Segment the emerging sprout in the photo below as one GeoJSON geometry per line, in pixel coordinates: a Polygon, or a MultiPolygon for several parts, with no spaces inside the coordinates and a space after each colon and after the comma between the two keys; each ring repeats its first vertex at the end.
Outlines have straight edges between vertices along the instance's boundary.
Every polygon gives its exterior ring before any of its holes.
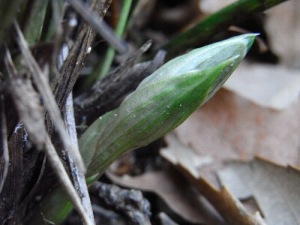
{"type": "MultiPolygon", "coordinates": [[[[117,109],[106,114],[95,121],[85,132],[79,140],[80,150],[87,168],[87,182],[91,183],[119,156],[125,152],[146,145],[162,136],[179,125],[195,110],[209,99],[222,85],[242,60],[251,46],[256,35],[254,34],[247,34],[238,36],[227,40],[194,50],[184,55],[171,60],[143,81],[133,93],[129,95],[117,109]]],[[[72,209],[72,205],[61,188],[57,188],[44,198],[40,205],[40,210],[34,214],[32,224],[36,225],[42,224],[45,219],[49,219],[56,224],[60,223],[72,209]]]]}
{"type": "Polygon", "coordinates": [[[94,122],[85,132],[80,139],[79,143],[81,152],[87,167],[87,177],[100,175],[116,158],[126,151],[144,146],[157,139],[181,124],[188,116],[200,106],[210,99],[214,93],[218,90],[227,79],[242,60],[251,46],[256,35],[254,34],[245,34],[195,50],[174,59],[164,65],[144,80],[141,83],[135,91],[125,98],[120,107],[106,114],[94,122]]]}

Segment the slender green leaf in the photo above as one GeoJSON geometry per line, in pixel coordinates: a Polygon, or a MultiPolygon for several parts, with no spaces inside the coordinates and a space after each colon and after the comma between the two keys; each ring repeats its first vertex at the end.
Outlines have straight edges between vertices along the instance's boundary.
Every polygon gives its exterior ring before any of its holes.
{"type": "Polygon", "coordinates": [[[263,0],[265,1],[257,0],[239,0],[213,14],[209,16],[192,27],[186,31],[179,34],[172,39],[163,47],[168,53],[166,58],[172,58],[177,55],[181,52],[189,48],[205,44],[211,37],[215,35],[225,31],[229,26],[242,22],[244,20],[249,19],[250,16],[256,13],[262,12],[266,10],[288,0],[263,0]]]}

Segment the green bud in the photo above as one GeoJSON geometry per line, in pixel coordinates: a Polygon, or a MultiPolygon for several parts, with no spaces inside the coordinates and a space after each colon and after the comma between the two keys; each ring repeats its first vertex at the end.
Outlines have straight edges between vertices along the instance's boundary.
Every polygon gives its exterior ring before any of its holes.
{"type": "Polygon", "coordinates": [[[195,50],[174,59],[165,64],[151,75],[141,82],[137,89],[127,97],[118,108],[106,114],[95,121],[85,132],[80,139],[79,143],[81,152],[87,167],[87,177],[100,174],[119,156],[126,151],[144,146],[157,139],[181,124],[190,114],[203,104],[220,88],[244,57],[251,46],[256,35],[254,34],[242,35],[195,50]]]}

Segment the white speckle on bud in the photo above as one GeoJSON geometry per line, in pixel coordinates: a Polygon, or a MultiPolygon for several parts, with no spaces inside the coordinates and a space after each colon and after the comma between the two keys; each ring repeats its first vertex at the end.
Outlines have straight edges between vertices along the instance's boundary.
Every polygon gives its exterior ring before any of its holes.
{"type": "Polygon", "coordinates": [[[117,115],[118,114],[114,114],[115,118],[117,115]]]}

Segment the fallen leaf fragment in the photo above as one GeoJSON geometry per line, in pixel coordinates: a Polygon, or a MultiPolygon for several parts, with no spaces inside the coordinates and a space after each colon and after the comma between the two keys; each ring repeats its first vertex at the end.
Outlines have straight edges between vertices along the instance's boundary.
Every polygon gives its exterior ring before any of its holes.
{"type": "Polygon", "coordinates": [[[168,147],[163,149],[160,151],[160,155],[162,156],[173,164],[181,164],[185,165],[192,174],[196,177],[198,176],[198,171],[200,168],[213,162],[213,158],[207,155],[200,154],[196,151],[186,146],[181,144],[174,133],[171,133],[167,135],[166,134],[165,138],[168,144],[168,147]]]}
{"type": "Polygon", "coordinates": [[[205,105],[200,109],[194,113],[180,126],[175,131],[178,138],[182,143],[189,146],[201,154],[211,156],[214,160],[214,169],[224,161],[234,159],[251,160],[254,155],[259,155],[282,164],[288,164],[296,166],[300,165],[299,160],[299,150],[300,142],[299,138],[300,128],[300,101],[281,111],[276,111],[269,109],[260,107],[241,97],[223,89],[218,93],[205,105]]]}
{"type": "Polygon", "coordinates": [[[264,107],[268,107],[277,110],[281,110],[287,108],[290,104],[295,102],[299,100],[300,90],[300,71],[282,66],[267,65],[263,64],[253,63],[243,63],[233,74],[229,80],[225,83],[224,87],[245,98],[259,105],[264,107]]]}
{"type": "Polygon", "coordinates": [[[286,66],[299,69],[300,67],[300,47],[299,43],[300,35],[300,2],[296,0],[297,1],[287,1],[277,6],[272,8],[266,12],[266,16],[265,27],[268,34],[268,38],[271,44],[272,51],[276,52],[278,55],[282,64],[286,66]]]}
{"type": "Polygon", "coordinates": [[[300,191],[299,187],[300,183],[300,170],[292,167],[283,167],[260,158],[257,158],[249,162],[239,162],[235,161],[229,162],[225,168],[218,173],[220,180],[228,189],[232,194],[238,198],[243,199],[251,197],[254,197],[268,225],[295,225],[299,224],[300,218],[300,191]]]}
{"type": "MultiPolygon", "coordinates": [[[[222,187],[220,191],[216,189],[208,182],[197,173],[197,168],[193,168],[193,166],[197,166],[197,163],[195,163],[196,158],[200,158],[200,156],[195,157],[190,154],[185,155],[187,156],[183,156],[184,152],[183,152],[182,156],[185,157],[185,161],[180,158],[175,157],[180,155],[176,153],[170,162],[180,170],[184,175],[200,192],[211,204],[230,225],[257,225],[262,224],[256,217],[247,212],[241,202],[227,191],[226,187],[222,187]],[[189,156],[192,156],[189,161],[188,158],[189,156]]],[[[177,148],[181,145],[180,149],[184,151],[189,148],[186,147],[184,150],[184,145],[181,144],[178,140],[174,142],[174,136],[168,136],[167,141],[169,145],[167,149],[173,148],[177,148]]],[[[164,152],[163,155],[167,155],[164,152]]],[[[189,153],[189,151],[186,152],[189,153]]]]}
{"type": "Polygon", "coordinates": [[[196,178],[191,175],[183,166],[181,169],[184,173],[190,180],[200,192],[215,208],[220,214],[224,217],[228,224],[233,225],[255,225],[264,224],[257,220],[257,216],[253,216],[247,212],[241,202],[236,198],[223,186],[220,191],[212,187],[205,179],[201,178],[196,178]]]}
{"type": "Polygon", "coordinates": [[[208,0],[200,0],[199,3],[199,8],[204,12],[208,14],[211,14],[237,1],[235,0],[216,0],[212,1],[208,0]]]}

